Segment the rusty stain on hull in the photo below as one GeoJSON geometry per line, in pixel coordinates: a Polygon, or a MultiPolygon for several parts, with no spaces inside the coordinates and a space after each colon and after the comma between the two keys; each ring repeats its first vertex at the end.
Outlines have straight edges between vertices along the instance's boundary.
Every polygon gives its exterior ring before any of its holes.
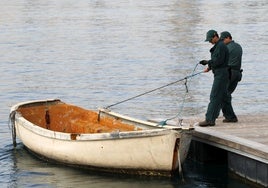
{"type": "Polygon", "coordinates": [[[174,149],[173,156],[172,168],[174,171],[177,167],[178,159],[178,151],[179,153],[178,148],[179,148],[178,145],[180,142],[180,138],[178,138],[177,137],[176,142],[174,149]]]}
{"type": "Polygon", "coordinates": [[[71,140],[76,140],[76,137],[79,136],[80,136],[80,134],[76,134],[72,133],[71,135],[70,133],[71,140]]]}
{"type": "Polygon", "coordinates": [[[17,111],[26,119],[32,123],[43,128],[55,131],[67,133],[72,133],[70,138],[74,141],[79,134],[92,133],[109,133],[115,131],[132,131],[136,130],[134,125],[122,123],[120,119],[114,119],[107,117],[100,117],[99,113],[89,110],[84,109],[73,105],[62,103],[49,103],[45,104],[41,104],[32,106],[21,106],[17,111]]]}

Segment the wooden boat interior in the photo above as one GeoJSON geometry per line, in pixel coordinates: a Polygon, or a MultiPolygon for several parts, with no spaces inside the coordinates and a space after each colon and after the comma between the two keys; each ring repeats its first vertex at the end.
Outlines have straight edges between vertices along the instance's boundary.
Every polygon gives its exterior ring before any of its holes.
{"type": "Polygon", "coordinates": [[[21,105],[17,110],[25,119],[34,124],[43,128],[58,132],[71,133],[83,134],[90,133],[108,133],[116,131],[131,131],[140,130],[142,129],[135,126],[130,124],[123,123],[119,118],[117,119],[110,117],[102,116],[100,117],[98,112],[93,111],[85,109],[72,105],[64,103],[59,100],[51,102],[43,102],[21,105]]]}

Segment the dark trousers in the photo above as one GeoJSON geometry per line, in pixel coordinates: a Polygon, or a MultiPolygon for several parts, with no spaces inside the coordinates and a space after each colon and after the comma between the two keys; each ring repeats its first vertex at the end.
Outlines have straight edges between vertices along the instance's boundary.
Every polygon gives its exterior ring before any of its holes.
{"type": "Polygon", "coordinates": [[[239,81],[241,81],[242,77],[242,72],[239,70],[235,70],[231,69],[230,72],[230,81],[228,87],[228,91],[231,95],[233,93],[236,88],[239,81]]]}
{"type": "MultiPolygon", "coordinates": [[[[210,102],[209,102],[206,114],[206,120],[211,122],[215,122],[216,119],[219,115],[220,111],[227,101],[227,93],[228,95],[227,89],[229,81],[229,74],[227,68],[220,68],[222,69],[217,69],[213,71],[214,75],[214,79],[210,95],[210,102]]],[[[233,112],[230,108],[226,108],[226,114],[232,114],[233,112]]],[[[231,107],[231,102],[230,105],[231,107]]]]}
{"type": "Polygon", "coordinates": [[[231,94],[233,93],[236,88],[239,81],[241,81],[242,75],[241,71],[237,70],[230,70],[230,74],[228,86],[228,92],[222,109],[223,115],[226,119],[231,119],[236,118],[236,116],[233,110],[232,103],[232,98],[231,94]]]}

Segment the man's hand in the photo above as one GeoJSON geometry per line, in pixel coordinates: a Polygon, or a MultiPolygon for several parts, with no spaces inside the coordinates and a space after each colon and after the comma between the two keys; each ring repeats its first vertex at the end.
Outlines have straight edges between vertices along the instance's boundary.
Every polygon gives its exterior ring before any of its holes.
{"type": "Polygon", "coordinates": [[[210,71],[209,67],[208,67],[204,69],[204,71],[205,73],[210,71]]]}
{"type": "Polygon", "coordinates": [[[203,60],[198,63],[202,65],[207,65],[208,63],[208,61],[207,60],[203,60]]]}

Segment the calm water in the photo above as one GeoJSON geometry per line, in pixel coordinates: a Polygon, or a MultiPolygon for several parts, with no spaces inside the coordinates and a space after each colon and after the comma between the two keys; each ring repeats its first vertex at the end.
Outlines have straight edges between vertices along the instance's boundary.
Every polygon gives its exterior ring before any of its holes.
{"type": "MultiPolygon", "coordinates": [[[[87,108],[96,108],[110,105],[180,79],[190,74],[199,60],[209,58],[210,44],[204,42],[206,31],[212,28],[220,32],[226,30],[231,32],[235,41],[239,42],[242,46],[244,51],[243,61],[244,77],[234,95],[234,108],[237,114],[268,113],[268,76],[266,71],[268,64],[268,25],[268,0],[239,0],[234,2],[230,0],[223,1],[201,0],[188,1],[162,0],[133,1],[129,0],[102,1],[90,0],[37,0],[33,1],[25,0],[0,0],[0,99],[1,103],[0,112],[0,166],[0,184],[4,187],[145,187],[249,187],[242,182],[232,179],[228,174],[225,166],[217,165],[200,165],[188,160],[184,165],[184,183],[179,179],[164,179],[123,177],[114,175],[98,174],[46,163],[37,159],[28,153],[20,142],[17,148],[13,150],[10,130],[8,126],[8,116],[11,105],[28,100],[55,98],[87,108]]],[[[114,111],[140,118],[169,118],[177,115],[182,118],[193,116],[203,116],[207,106],[212,79],[211,73],[199,75],[189,80],[187,84],[189,91],[184,100],[185,90],[184,81],[113,107],[114,111]]],[[[196,72],[202,70],[203,66],[198,66],[196,72]]]]}

